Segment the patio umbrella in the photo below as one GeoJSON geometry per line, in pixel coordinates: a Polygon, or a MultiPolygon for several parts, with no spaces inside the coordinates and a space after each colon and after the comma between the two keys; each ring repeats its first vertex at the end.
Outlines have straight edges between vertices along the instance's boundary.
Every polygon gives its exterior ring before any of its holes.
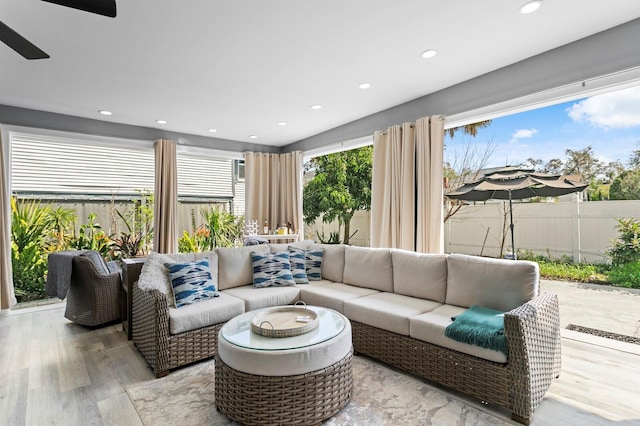
{"type": "Polygon", "coordinates": [[[537,172],[531,169],[509,166],[494,170],[481,176],[473,181],[464,184],[451,192],[445,194],[448,198],[469,201],[484,201],[492,199],[503,200],[509,200],[509,207],[512,250],[512,256],[515,260],[514,228],[512,209],[512,200],[524,199],[534,197],[554,197],[582,191],[589,185],[581,180],[581,175],[556,175],[537,172]]]}

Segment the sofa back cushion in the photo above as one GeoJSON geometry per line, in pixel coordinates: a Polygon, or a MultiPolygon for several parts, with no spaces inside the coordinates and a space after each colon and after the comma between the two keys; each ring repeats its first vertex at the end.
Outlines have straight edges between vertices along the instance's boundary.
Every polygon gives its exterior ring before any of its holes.
{"type": "Polygon", "coordinates": [[[271,253],[282,252],[288,252],[288,246],[292,246],[303,249],[309,249],[313,244],[313,240],[303,240],[301,241],[297,241],[293,243],[279,243],[269,244],[270,249],[271,253]]]}
{"type": "Polygon", "coordinates": [[[253,273],[251,257],[251,252],[260,253],[267,253],[271,250],[268,245],[257,245],[255,246],[241,247],[223,248],[219,247],[215,249],[218,259],[218,289],[221,290],[252,284],[253,282],[253,273]]]}
{"type": "Polygon", "coordinates": [[[345,245],[339,244],[313,244],[312,248],[324,248],[324,253],[321,268],[321,275],[322,279],[330,280],[336,282],[343,282],[343,278],[345,263],[345,245]]]}
{"type": "Polygon", "coordinates": [[[402,250],[392,250],[393,280],[393,289],[394,293],[435,301],[442,303],[445,301],[447,285],[447,255],[441,254],[431,254],[419,253],[402,250]]]}
{"type": "Polygon", "coordinates": [[[451,254],[447,260],[447,284],[446,303],[463,307],[469,307],[475,304],[487,308],[503,311],[508,311],[517,307],[538,295],[539,273],[538,264],[533,262],[486,258],[459,254],[451,254]]]}
{"type": "Polygon", "coordinates": [[[343,283],[382,291],[393,292],[393,274],[391,250],[384,248],[370,248],[351,246],[345,246],[345,262],[343,283]]]}

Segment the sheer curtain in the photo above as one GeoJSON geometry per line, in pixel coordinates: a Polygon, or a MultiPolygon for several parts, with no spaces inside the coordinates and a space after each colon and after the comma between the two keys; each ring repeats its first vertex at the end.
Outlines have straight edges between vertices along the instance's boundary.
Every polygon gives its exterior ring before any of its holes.
{"type": "Polygon", "coordinates": [[[0,232],[0,309],[7,309],[16,304],[16,300],[13,286],[11,258],[11,229],[10,190],[8,145],[2,139],[2,131],[0,128],[0,207],[1,211],[0,232]]]}
{"type": "Polygon", "coordinates": [[[265,218],[272,230],[277,224],[285,224],[291,221],[293,229],[298,230],[298,238],[303,237],[302,188],[302,174],[303,152],[298,151],[284,154],[258,153],[249,152],[245,154],[245,219],[250,220],[258,220],[261,230],[265,218]]]}
{"type": "Polygon", "coordinates": [[[444,130],[444,116],[433,116],[419,119],[415,124],[409,123],[393,126],[384,131],[375,132],[374,139],[371,215],[371,247],[390,247],[423,252],[442,253],[444,248],[443,240],[442,203],[443,192],[442,181],[444,130]]]}
{"type": "Polygon", "coordinates": [[[155,146],[155,177],[154,200],[154,251],[161,253],[176,253],[178,248],[177,227],[177,172],[176,145],[175,141],[167,140],[157,140],[155,146]]]}

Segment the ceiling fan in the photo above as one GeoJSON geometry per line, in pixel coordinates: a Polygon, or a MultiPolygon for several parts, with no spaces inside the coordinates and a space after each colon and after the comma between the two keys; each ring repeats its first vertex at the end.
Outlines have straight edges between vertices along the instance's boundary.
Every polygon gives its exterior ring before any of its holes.
{"type": "MultiPolygon", "coordinates": [[[[25,58],[30,60],[39,59],[45,59],[50,57],[48,54],[39,48],[5,24],[0,21],[0,40],[25,58]]],[[[80,10],[113,18],[116,17],[116,5],[115,0],[41,0],[43,1],[80,10]]]]}

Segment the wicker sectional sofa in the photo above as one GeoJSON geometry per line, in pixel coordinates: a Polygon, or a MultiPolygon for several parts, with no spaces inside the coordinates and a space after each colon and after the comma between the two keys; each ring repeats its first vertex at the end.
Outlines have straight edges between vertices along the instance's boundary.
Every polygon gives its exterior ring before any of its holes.
{"type": "Polygon", "coordinates": [[[293,286],[258,288],[252,287],[251,251],[287,251],[287,245],[277,244],[238,248],[224,248],[208,253],[169,255],[151,254],[141,269],[132,263],[123,265],[125,280],[135,281],[132,298],[132,333],[134,342],[159,378],[178,367],[216,355],[218,331],[225,322],[243,312],[266,307],[290,304],[302,299],[307,304],[332,308],[351,320],[354,351],[377,359],[409,372],[511,411],[513,419],[527,425],[553,379],[560,374],[560,336],[558,300],[554,294],[539,294],[539,275],[537,263],[495,259],[456,254],[448,255],[422,254],[393,249],[378,249],[339,245],[319,245],[307,240],[294,244],[302,248],[324,248],[321,270],[322,280],[293,286]],[[161,279],[149,273],[169,258],[176,261],[196,260],[207,256],[221,296],[177,309],[173,307],[169,289],[152,281],[161,279]],[[444,330],[453,316],[458,315],[474,304],[503,311],[508,354],[455,341],[444,336],[444,330]]]}

